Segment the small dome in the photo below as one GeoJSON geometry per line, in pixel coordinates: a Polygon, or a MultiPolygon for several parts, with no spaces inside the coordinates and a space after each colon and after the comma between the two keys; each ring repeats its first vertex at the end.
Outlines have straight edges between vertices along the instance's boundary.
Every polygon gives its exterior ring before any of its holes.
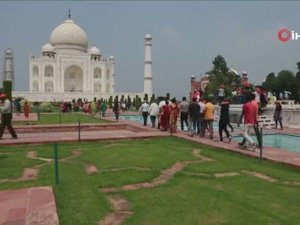
{"type": "Polygon", "coordinates": [[[101,55],[100,51],[97,47],[93,46],[94,47],[90,48],[89,53],[93,55],[101,55]]]}
{"type": "Polygon", "coordinates": [[[242,74],[245,75],[243,74],[247,75],[248,74],[247,71],[243,71],[242,74]]]}
{"type": "Polygon", "coordinates": [[[10,48],[6,49],[5,53],[6,52],[8,54],[12,54],[12,51],[10,48]]]}
{"type": "Polygon", "coordinates": [[[50,44],[52,44],[55,49],[76,49],[84,51],[86,51],[88,46],[88,39],[86,34],[85,31],[72,20],[68,18],[65,22],[55,28],[52,32],[50,38],[50,44]]]}
{"type": "Polygon", "coordinates": [[[109,57],[110,60],[114,60],[114,57],[112,56],[109,57]]]}
{"type": "Polygon", "coordinates": [[[54,47],[49,43],[45,44],[42,48],[42,52],[53,52],[54,51],[54,47]]]}
{"type": "Polygon", "coordinates": [[[145,39],[152,39],[152,36],[150,34],[146,34],[145,39]]]}

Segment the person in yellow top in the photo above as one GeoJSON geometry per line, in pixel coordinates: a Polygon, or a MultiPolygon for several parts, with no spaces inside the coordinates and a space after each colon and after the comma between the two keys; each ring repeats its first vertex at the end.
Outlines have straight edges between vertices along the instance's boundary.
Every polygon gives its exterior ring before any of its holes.
{"type": "Polygon", "coordinates": [[[207,128],[209,132],[210,138],[211,139],[213,139],[213,130],[214,112],[214,106],[211,102],[210,98],[208,98],[206,104],[205,103],[204,118],[204,125],[201,132],[201,137],[204,137],[205,135],[205,129],[207,128]]]}

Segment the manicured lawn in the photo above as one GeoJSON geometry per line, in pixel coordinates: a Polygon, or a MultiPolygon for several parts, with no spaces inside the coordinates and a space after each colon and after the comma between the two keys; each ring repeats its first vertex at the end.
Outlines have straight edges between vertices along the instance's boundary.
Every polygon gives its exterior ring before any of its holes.
{"type": "Polygon", "coordinates": [[[41,113],[40,116],[40,120],[38,121],[19,122],[15,122],[13,123],[18,125],[27,124],[70,124],[75,123],[77,124],[80,118],[80,123],[110,123],[110,121],[99,118],[99,114],[97,114],[97,117],[95,117],[79,113],[41,113]]]}
{"type": "MultiPolygon", "coordinates": [[[[124,224],[129,225],[217,225],[221,224],[232,225],[274,224],[295,225],[300,223],[300,186],[287,183],[292,181],[300,184],[300,170],[279,164],[266,161],[262,161],[226,151],[193,143],[173,137],[111,142],[92,142],[68,144],[59,144],[59,155],[61,159],[72,155],[72,151],[79,150],[82,155],[60,162],[59,167],[61,181],[59,185],[55,185],[54,168],[53,163],[47,164],[41,167],[38,178],[33,181],[26,181],[14,183],[0,183],[0,190],[35,186],[50,185],[54,187],[60,222],[64,225],[96,225],[111,209],[107,198],[110,194],[101,192],[99,188],[110,187],[119,188],[118,193],[126,198],[132,206],[133,215],[128,218],[124,224]],[[151,188],[126,191],[119,189],[125,185],[146,182],[151,182],[160,175],[162,170],[166,170],[179,162],[185,162],[185,167],[165,183],[151,188]],[[99,169],[99,173],[88,175],[84,168],[89,164],[93,164],[99,169]],[[274,182],[247,174],[247,170],[272,177],[274,182]],[[229,173],[236,172],[235,176],[216,177],[217,174],[229,173]],[[198,155],[208,157],[213,160],[202,160],[198,155]],[[197,149],[198,156],[194,153],[197,149]]],[[[39,157],[53,158],[53,145],[26,145],[22,146],[0,146],[0,162],[1,168],[0,179],[20,177],[24,168],[30,168],[45,162],[26,158],[27,151],[37,151],[39,157]]]]}

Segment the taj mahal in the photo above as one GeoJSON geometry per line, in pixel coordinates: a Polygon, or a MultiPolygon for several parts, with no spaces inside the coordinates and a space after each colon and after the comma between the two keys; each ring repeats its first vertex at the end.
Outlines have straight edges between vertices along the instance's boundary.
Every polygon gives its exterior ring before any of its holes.
{"type": "Polygon", "coordinates": [[[69,14],[69,18],[53,30],[50,36],[49,42],[42,46],[40,57],[30,56],[29,61],[29,92],[13,91],[13,97],[23,97],[32,101],[68,101],[79,98],[85,98],[91,101],[94,97],[107,99],[111,96],[121,95],[128,96],[133,98],[137,95],[143,98],[145,94],[152,95],[152,55],[151,51],[152,43],[152,38],[150,34],[145,35],[144,88],[144,92],[138,93],[115,93],[115,60],[113,56],[106,57],[102,55],[100,49],[95,46],[89,48],[88,41],[88,37],[85,31],[71,19],[69,14]]]}

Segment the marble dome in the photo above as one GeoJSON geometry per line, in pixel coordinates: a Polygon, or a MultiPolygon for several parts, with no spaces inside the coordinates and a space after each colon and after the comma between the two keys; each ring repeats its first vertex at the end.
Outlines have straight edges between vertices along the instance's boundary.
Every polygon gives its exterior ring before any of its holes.
{"type": "Polygon", "coordinates": [[[54,51],[54,47],[49,43],[46,43],[42,48],[42,52],[53,52],[54,51]]]}
{"type": "Polygon", "coordinates": [[[85,31],[72,20],[71,19],[67,19],[60,25],[55,28],[52,32],[50,38],[50,44],[56,49],[74,49],[78,50],[87,51],[88,43],[88,39],[86,34],[85,31]]]}
{"type": "Polygon", "coordinates": [[[93,46],[94,47],[90,48],[89,53],[93,55],[101,55],[100,51],[97,47],[93,46]]]}

